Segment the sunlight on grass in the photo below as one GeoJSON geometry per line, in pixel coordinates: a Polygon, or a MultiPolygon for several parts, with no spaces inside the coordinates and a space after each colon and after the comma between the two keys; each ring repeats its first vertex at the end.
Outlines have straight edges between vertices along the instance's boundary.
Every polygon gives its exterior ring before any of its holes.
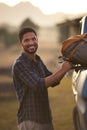
{"type": "Polygon", "coordinates": [[[0,103],[1,107],[0,105],[0,130],[17,130],[16,117],[15,115],[17,110],[17,103],[14,99],[14,101],[5,101],[0,103]]]}
{"type": "Polygon", "coordinates": [[[65,78],[61,81],[60,85],[59,85],[54,88],[50,88],[49,91],[50,104],[52,112],[54,126],[55,130],[74,130],[73,122],[73,118],[72,114],[74,105],[73,94],[72,95],[71,81],[71,76],[67,76],[69,77],[63,77],[65,78]]]}

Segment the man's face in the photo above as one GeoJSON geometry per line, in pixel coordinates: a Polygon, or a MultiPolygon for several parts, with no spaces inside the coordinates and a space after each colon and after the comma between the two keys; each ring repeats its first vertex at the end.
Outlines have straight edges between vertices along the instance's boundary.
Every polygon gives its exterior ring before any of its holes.
{"type": "Polygon", "coordinates": [[[36,35],[32,32],[27,32],[29,33],[25,33],[23,36],[23,38],[21,42],[20,42],[22,46],[25,51],[26,52],[30,54],[34,54],[37,50],[38,46],[38,39],[36,35]]]}

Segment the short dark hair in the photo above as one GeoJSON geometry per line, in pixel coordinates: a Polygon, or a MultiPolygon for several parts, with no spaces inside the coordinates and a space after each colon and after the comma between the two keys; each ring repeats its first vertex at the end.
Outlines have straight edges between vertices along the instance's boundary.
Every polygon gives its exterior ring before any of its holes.
{"type": "Polygon", "coordinates": [[[19,40],[22,41],[23,36],[25,33],[32,32],[37,36],[37,35],[36,31],[32,28],[28,27],[23,27],[25,28],[21,28],[19,32],[19,40]]]}

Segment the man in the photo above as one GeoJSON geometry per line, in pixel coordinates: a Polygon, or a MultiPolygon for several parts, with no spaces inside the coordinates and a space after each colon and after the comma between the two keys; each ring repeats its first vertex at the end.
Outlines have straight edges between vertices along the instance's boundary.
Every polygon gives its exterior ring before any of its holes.
{"type": "Polygon", "coordinates": [[[38,40],[36,32],[31,28],[22,28],[19,33],[19,37],[20,43],[23,48],[23,52],[22,53],[16,61],[13,66],[13,78],[14,84],[17,94],[19,102],[19,108],[17,116],[18,116],[18,126],[19,130],[53,130],[53,128],[51,114],[48,97],[47,87],[53,86],[52,87],[58,84],[65,74],[68,71],[72,68],[72,64],[68,62],[67,61],[62,64],[60,69],[59,69],[54,73],[52,74],[46,67],[41,59],[36,53],[36,52],[38,48],[38,40]]]}

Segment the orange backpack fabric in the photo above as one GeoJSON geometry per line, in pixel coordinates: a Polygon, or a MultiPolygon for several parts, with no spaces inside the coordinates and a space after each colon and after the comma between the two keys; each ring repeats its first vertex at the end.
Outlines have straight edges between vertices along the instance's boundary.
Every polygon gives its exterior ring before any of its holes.
{"type": "Polygon", "coordinates": [[[63,56],[64,57],[68,60],[75,64],[78,64],[87,65],[87,33],[81,35],[77,35],[69,38],[62,42],[62,45],[61,52],[63,56]]]}

